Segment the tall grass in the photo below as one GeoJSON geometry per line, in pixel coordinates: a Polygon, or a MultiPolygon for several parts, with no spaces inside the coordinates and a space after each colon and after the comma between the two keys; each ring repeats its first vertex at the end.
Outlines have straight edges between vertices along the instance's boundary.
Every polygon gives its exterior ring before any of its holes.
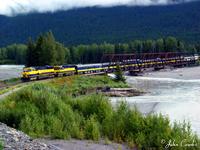
{"type": "MultiPolygon", "coordinates": [[[[54,138],[69,139],[67,138],[90,139],[98,141],[102,137],[109,140],[119,142],[126,142],[131,148],[146,149],[152,148],[157,149],[165,149],[166,143],[160,142],[164,139],[165,141],[174,140],[179,143],[186,138],[188,143],[194,141],[199,144],[199,138],[191,131],[190,126],[186,123],[175,123],[171,126],[169,119],[161,115],[152,115],[144,116],[135,108],[130,108],[126,102],[122,102],[114,109],[107,97],[97,94],[84,95],[76,97],[73,96],[73,89],[70,95],[68,95],[69,86],[76,87],[74,84],[78,84],[76,79],[63,82],[63,78],[60,82],[52,83],[56,81],[49,83],[37,83],[19,91],[11,95],[4,101],[0,103],[0,122],[3,122],[11,126],[21,130],[34,137],[39,137],[48,136],[54,138]]],[[[199,149],[196,145],[195,147],[172,147],[169,149],[199,149]]],[[[86,87],[94,86],[86,82],[86,87]]],[[[82,79],[86,81],[91,79],[82,79]]]]}
{"type": "Polygon", "coordinates": [[[115,87],[121,88],[119,87],[124,88],[129,86],[125,83],[121,82],[115,82],[115,81],[110,79],[109,77],[105,76],[92,76],[88,77],[84,76],[72,76],[72,77],[56,79],[52,80],[49,84],[55,87],[59,88],[63,88],[65,89],[65,93],[67,93],[67,96],[75,96],[75,97],[80,95],[84,95],[92,92],[96,92],[96,88],[101,87],[108,87],[117,88],[115,87]]]}
{"type": "Polygon", "coordinates": [[[8,84],[15,84],[20,82],[20,78],[13,78],[9,79],[2,81],[3,83],[8,84]]]}

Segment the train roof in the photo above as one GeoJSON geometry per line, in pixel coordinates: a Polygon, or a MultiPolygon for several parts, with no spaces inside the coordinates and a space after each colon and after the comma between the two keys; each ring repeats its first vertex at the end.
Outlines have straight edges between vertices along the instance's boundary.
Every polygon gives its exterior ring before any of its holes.
{"type": "Polygon", "coordinates": [[[63,68],[75,68],[77,66],[75,65],[62,65],[63,68]]]}

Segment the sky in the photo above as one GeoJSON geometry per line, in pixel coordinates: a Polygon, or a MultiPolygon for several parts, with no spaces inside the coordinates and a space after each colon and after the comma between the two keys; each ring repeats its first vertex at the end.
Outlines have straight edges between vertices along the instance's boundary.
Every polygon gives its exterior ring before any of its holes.
{"type": "Polygon", "coordinates": [[[118,6],[122,5],[131,6],[142,6],[157,5],[161,5],[170,4],[179,1],[183,1],[187,2],[188,1],[193,1],[191,0],[0,0],[0,15],[13,16],[13,15],[30,13],[31,12],[54,12],[60,10],[67,10],[75,8],[90,7],[94,6],[105,7],[118,6]]]}

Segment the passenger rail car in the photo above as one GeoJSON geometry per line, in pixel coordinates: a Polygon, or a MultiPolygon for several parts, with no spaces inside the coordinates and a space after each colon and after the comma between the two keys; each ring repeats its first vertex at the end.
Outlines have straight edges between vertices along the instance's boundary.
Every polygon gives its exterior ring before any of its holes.
{"type": "Polygon", "coordinates": [[[62,76],[67,76],[76,74],[76,66],[70,66],[64,65],[62,66],[54,66],[54,75],[55,77],[62,76]]]}
{"type": "Polygon", "coordinates": [[[102,73],[106,72],[106,67],[103,67],[102,64],[93,64],[91,65],[77,65],[76,70],[77,70],[77,74],[91,74],[102,73]]]}

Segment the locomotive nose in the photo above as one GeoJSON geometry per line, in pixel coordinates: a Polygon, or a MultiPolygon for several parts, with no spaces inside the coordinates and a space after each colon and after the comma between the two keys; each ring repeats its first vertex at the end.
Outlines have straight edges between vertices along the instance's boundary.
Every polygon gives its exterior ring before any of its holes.
{"type": "Polygon", "coordinates": [[[25,71],[24,70],[21,74],[22,77],[25,78],[27,77],[27,72],[25,71]]]}

